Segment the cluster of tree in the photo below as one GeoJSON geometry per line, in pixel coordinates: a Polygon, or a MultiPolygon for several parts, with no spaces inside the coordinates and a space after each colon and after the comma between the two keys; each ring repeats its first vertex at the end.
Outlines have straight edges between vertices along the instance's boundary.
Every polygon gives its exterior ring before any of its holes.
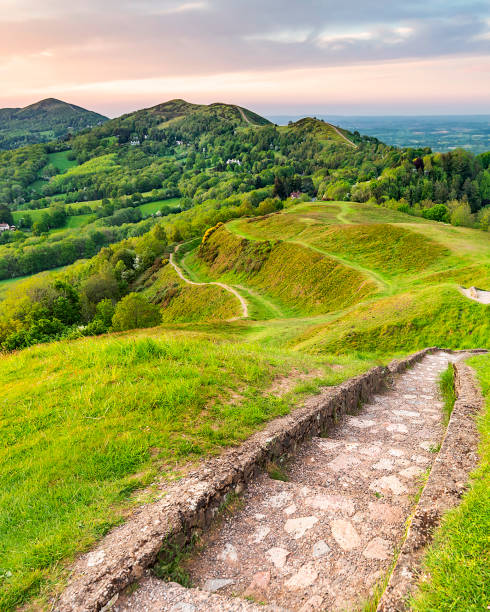
{"type": "Polygon", "coordinates": [[[0,317],[0,344],[4,350],[12,350],[61,338],[72,338],[103,333],[110,329],[116,331],[159,324],[161,317],[157,306],[149,303],[144,296],[131,292],[131,286],[135,279],[151,266],[159,265],[167,244],[165,232],[157,226],[140,238],[126,240],[112,246],[103,248],[98,254],[86,263],[79,263],[60,273],[28,279],[12,290],[3,302],[0,317]]]}
{"type": "Polygon", "coordinates": [[[156,219],[147,219],[134,224],[126,224],[119,226],[94,228],[93,226],[75,233],[57,234],[26,246],[26,241],[13,243],[0,247],[0,280],[33,274],[71,264],[78,260],[92,257],[104,246],[117,242],[129,236],[136,236],[144,234],[156,223],[156,219]]]}

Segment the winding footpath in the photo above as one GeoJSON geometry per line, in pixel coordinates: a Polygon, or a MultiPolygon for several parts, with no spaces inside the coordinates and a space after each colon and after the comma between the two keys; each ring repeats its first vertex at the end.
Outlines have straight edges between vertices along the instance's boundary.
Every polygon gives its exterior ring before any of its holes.
{"type": "Polygon", "coordinates": [[[490,305],[490,291],[486,291],[482,290],[472,287],[466,289],[462,287],[460,288],[460,292],[468,298],[485,305],[490,305]]]}
{"type": "Polygon", "coordinates": [[[373,591],[387,573],[404,536],[407,519],[414,510],[417,495],[436,457],[444,433],[442,404],[437,380],[449,363],[466,358],[465,354],[449,354],[441,351],[427,355],[412,368],[396,376],[386,391],[373,396],[356,415],[346,415],[324,438],[316,437],[302,445],[285,471],[285,480],[273,480],[265,474],[259,475],[249,486],[238,511],[221,519],[204,535],[202,545],[185,567],[195,588],[189,589],[151,577],[144,578],[135,592],[119,599],[114,608],[115,612],[178,612],[286,611],[303,612],[338,611],[357,607],[372,596],[373,591]]]}
{"type": "Polygon", "coordinates": [[[196,282],[186,278],[182,270],[176,262],[174,256],[181,245],[176,245],[174,252],[170,254],[169,262],[172,266],[181,280],[190,285],[200,286],[211,285],[215,285],[220,287],[232,294],[239,300],[242,311],[241,317],[233,317],[227,321],[234,321],[239,319],[248,317],[248,306],[246,300],[235,289],[230,286],[220,282],[196,282]]]}

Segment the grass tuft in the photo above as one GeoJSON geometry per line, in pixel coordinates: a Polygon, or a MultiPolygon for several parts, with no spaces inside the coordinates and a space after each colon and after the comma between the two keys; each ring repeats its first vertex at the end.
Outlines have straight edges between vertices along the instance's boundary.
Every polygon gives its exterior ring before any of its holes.
{"type": "Polygon", "coordinates": [[[444,426],[447,427],[453,410],[456,399],[456,395],[454,383],[454,367],[452,363],[450,363],[445,371],[440,376],[439,384],[444,403],[443,411],[444,417],[444,426]]]}

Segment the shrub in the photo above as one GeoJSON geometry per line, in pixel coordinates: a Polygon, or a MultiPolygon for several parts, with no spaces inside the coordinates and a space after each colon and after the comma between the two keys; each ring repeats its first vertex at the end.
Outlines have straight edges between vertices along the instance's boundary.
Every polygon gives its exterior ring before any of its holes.
{"type": "Polygon", "coordinates": [[[161,322],[161,316],[158,306],[151,304],[144,296],[135,293],[131,293],[126,296],[117,304],[114,315],[112,319],[112,326],[115,331],[121,331],[139,328],[151,327],[161,322]]]}
{"type": "Polygon", "coordinates": [[[437,204],[422,211],[422,217],[426,219],[442,222],[448,223],[451,218],[449,209],[443,204],[437,204]]]}

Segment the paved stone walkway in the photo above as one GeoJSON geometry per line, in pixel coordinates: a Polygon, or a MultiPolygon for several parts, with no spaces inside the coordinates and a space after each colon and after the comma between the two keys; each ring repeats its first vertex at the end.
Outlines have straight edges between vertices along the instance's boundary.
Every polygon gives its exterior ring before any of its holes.
{"type": "Polygon", "coordinates": [[[165,610],[192,612],[202,611],[249,610],[329,611],[355,608],[371,595],[374,587],[386,573],[404,533],[406,521],[428,469],[433,461],[443,434],[438,378],[449,362],[464,357],[440,352],[427,356],[410,370],[396,378],[392,388],[376,396],[354,416],[347,416],[324,438],[315,438],[301,448],[287,470],[287,482],[273,480],[264,474],[251,484],[244,496],[242,509],[222,521],[204,536],[203,549],[188,564],[187,569],[197,590],[186,591],[182,588],[171,600],[164,594],[169,587],[147,578],[133,596],[119,601],[114,608],[119,611],[138,610],[147,612],[165,610]]]}

